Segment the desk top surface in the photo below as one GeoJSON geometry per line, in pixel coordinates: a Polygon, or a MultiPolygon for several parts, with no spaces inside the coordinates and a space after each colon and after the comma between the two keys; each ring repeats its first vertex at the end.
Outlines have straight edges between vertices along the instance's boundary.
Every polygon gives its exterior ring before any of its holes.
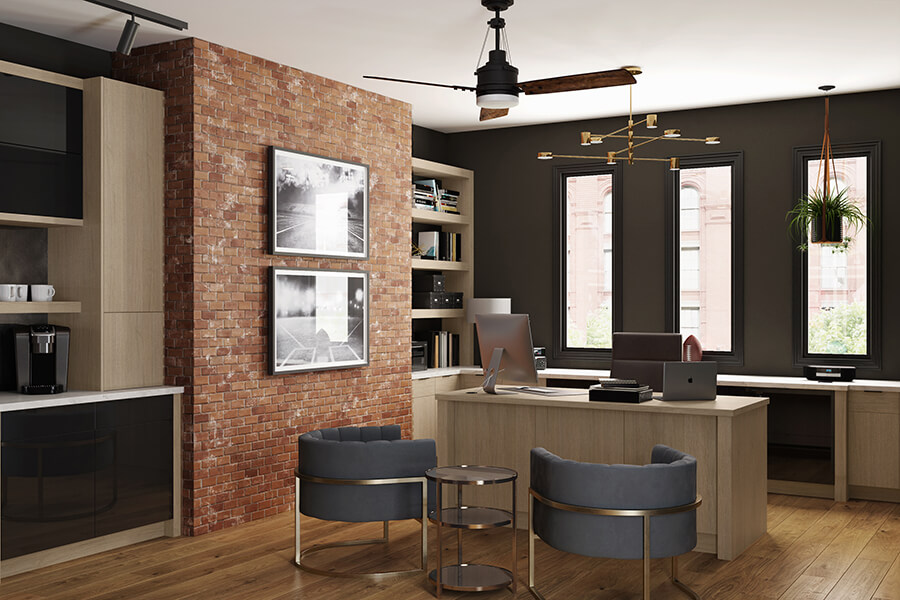
{"type": "Polygon", "coordinates": [[[480,388],[436,393],[436,400],[441,401],[505,404],[565,408],[584,408],[596,410],[622,411],[719,416],[731,417],[765,407],[769,402],[768,398],[735,396],[719,396],[713,401],[672,401],[652,400],[640,403],[598,402],[589,400],[587,390],[574,395],[558,396],[544,396],[520,392],[507,392],[495,395],[486,393],[480,388]]]}

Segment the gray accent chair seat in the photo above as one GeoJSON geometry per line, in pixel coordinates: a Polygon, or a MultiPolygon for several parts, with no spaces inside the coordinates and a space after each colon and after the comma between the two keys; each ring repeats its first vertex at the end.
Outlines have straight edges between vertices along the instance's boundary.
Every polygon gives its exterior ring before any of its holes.
{"type": "Polygon", "coordinates": [[[699,599],[698,595],[677,579],[677,556],[690,551],[696,546],[696,509],[702,501],[696,492],[696,458],[663,445],[655,445],[648,465],[594,464],[563,459],[542,448],[531,449],[531,486],[529,490],[529,589],[534,597],[543,600],[535,585],[535,562],[534,541],[538,537],[555,549],[586,556],[622,559],[643,559],[643,599],[649,599],[649,558],[672,557],[672,582],[692,598],[699,599]]]}
{"type": "Polygon", "coordinates": [[[298,439],[299,463],[295,475],[295,563],[304,570],[319,574],[344,577],[357,576],[378,579],[394,575],[423,572],[427,564],[427,534],[428,484],[424,476],[425,471],[436,466],[436,449],[434,439],[402,440],[400,426],[327,428],[302,434],[298,439]],[[388,544],[390,520],[421,519],[421,568],[405,571],[365,573],[325,570],[310,566],[304,559],[311,554],[334,547],[377,543],[388,544]],[[383,522],[383,538],[319,544],[301,551],[300,514],[324,520],[351,522],[383,522]]]}

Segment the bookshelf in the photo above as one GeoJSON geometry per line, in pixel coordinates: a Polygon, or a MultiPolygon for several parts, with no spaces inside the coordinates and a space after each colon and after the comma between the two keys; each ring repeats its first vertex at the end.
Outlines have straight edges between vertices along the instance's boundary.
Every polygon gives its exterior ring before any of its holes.
{"type": "MultiPolygon", "coordinates": [[[[440,180],[443,188],[459,191],[459,215],[415,208],[411,208],[412,224],[433,225],[445,232],[460,233],[460,261],[442,261],[423,259],[415,257],[411,258],[411,271],[419,270],[444,273],[446,292],[463,292],[464,307],[474,293],[474,173],[470,170],[412,157],[413,178],[431,178],[440,180]]],[[[473,326],[467,323],[464,309],[412,309],[413,330],[417,320],[440,319],[440,329],[459,334],[460,365],[469,365],[473,364],[473,326]]]]}

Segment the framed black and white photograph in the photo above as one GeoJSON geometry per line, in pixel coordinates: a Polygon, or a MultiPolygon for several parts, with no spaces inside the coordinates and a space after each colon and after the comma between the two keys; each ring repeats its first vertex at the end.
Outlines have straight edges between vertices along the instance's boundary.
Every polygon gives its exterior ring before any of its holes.
{"type": "Polygon", "coordinates": [[[269,267],[269,371],[271,375],[307,371],[355,367],[368,365],[368,272],[338,271],[269,267]]]}
{"type": "Polygon", "coordinates": [[[282,254],[359,258],[368,258],[368,166],[293,151],[272,146],[269,150],[269,169],[270,177],[269,194],[270,254],[282,254]]]}

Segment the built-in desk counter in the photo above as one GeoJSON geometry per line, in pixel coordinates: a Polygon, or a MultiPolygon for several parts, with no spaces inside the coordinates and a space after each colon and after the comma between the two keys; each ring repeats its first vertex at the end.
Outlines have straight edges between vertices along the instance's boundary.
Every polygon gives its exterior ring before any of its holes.
{"type": "MultiPolygon", "coordinates": [[[[586,391],[580,395],[548,397],[522,393],[490,395],[479,389],[437,392],[439,464],[487,464],[516,468],[523,484],[518,489],[517,508],[525,522],[530,448],[543,447],[567,459],[603,463],[648,464],[653,445],[661,443],[686,452],[698,458],[698,490],[704,501],[697,514],[699,551],[716,553],[721,560],[734,558],[766,531],[766,419],[768,399],[753,397],[719,397],[715,401],[649,402],[637,404],[590,402],[586,391]]],[[[491,490],[471,490],[471,501],[496,506],[505,500],[491,490]]]]}

